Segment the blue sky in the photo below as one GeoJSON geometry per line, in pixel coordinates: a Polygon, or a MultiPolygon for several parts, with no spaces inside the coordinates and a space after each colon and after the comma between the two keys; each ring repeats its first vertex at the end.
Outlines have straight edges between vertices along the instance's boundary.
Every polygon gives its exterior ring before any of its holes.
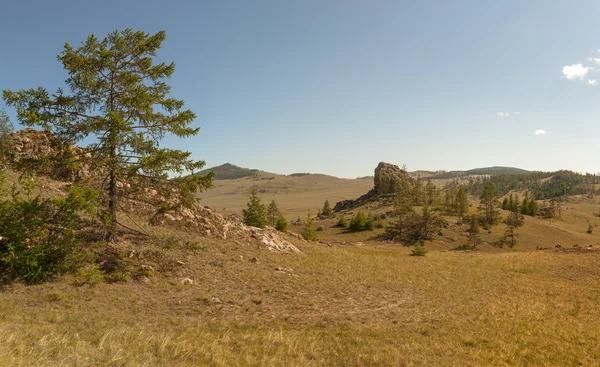
{"type": "Polygon", "coordinates": [[[167,138],[165,145],[193,151],[195,158],[206,160],[209,167],[228,162],[279,173],[316,172],[345,177],[369,176],[379,161],[406,164],[408,169],[447,170],[502,165],[541,170],[568,169],[600,173],[598,154],[600,85],[592,85],[600,76],[600,39],[600,3],[596,1],[362,1],[347,0],[258,1],[35,1],[6,2],[0,14],[0,89],[21,89],[41,85],[52,91],[61,86],[66,76],[56,58],[66,41],[76,46],[92,33],[102,37],[114,29],[132,28],[152,32],[167,30],[167,38],[157,58],[177,63],[172,83],[172,96],[185,100],[198,117],[194,124],[201,127],[199,136],[182,141],[167,138]]]}

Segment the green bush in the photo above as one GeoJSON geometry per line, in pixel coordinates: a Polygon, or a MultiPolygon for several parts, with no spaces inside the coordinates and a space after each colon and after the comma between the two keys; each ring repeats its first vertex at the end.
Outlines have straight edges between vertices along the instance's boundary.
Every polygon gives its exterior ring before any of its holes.
{"type": "Polygon", "coordinates": [[[247,204],[247,208],[243,210],[243,220],[246,225],[260,228],[264,228],[267,223],[267,208],[262,204],[261,200],[258,195],[257,190],[253,188],[251,191],[250,201],[247,204]]]}
{"type": "Polygon", "coordinates": [[[373,230],[375,226],[375,217],[371,215],[366,216],[363,212],[358,212],[351,220],[349,226],[350,230],[354,232],[369,230],[373,230]]]}
{"type": "Polygon", "coordinates": [[[336,227],[345,228],[347,228],[349,224],[348,223],[348,222],[344,216],[341,216],[338,221],[336,225],[336,227]]]}
{"type": "Polygon", "coordinates": [[[276,229],[277,230],[281,232],[286,232],[288,227],[288,223],[283,214],[279,214],[278,218],[277,218],[275,227],[276,229]]]}
{"type": "Polygon", "coordinates": [[[420,245],[417,245],[412,249],[410,257],[411,256],[425,256],[428,251],[426,250],[424,246],[420,245]]]}
{"type": "Polygon", "coordinates": [[[304,239],[308,241],[318,241],[319,239],[316,231],[313,224],[313,220],[314,220],[310,212],[309,212],[305,221],[304,222],[304,226],[301,234],[304,239]]]}
{"type": "Polygon", "coordinates": [[[22,198],[14,187],[10,199],[0,201],[0,234],[7,239],[0,246],[0,273],[3,279],[8,281],[17,279],[21,279],[27,282],[40,282],[55,274],[59,274],[74,269],[78,263],[77,256],[80,240],[76,232],[79,220],[78,211],[88,209],[98,199],[95,192],[74,187],[67,198],[58,200],[44,199],[38,196],[31,198],[22,198]]]}
{"type": "Polygon", "coordinates": [[[323,231],[325,229],[321,226],[318,226],[316,229],[317,232],[323,231]]]}

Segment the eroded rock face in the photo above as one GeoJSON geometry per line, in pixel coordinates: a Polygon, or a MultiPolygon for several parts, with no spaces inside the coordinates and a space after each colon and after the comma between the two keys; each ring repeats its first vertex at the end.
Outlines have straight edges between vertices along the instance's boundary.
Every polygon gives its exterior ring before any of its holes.
{"type": "Polygon", "coordinates": [[[374,189],[376,194],[379,195],[391,194],[399,191],[400,189],[408,187],[413,184],[413,180],[409,176],[406,171],[401,169],[396,165],[383,162],[380,162],[378,166],[376,167],[374,175],[374,189]]]}
{"type": "Polygon", "coordinates": [[[294,253],[299,253],[300,251],[296,246],[283,238],[281,233],[271,227],[259,228],[244,225],[240,219],[234,216],[224,217],[220,214],[213,212],[210,208],[198,206],[191,208],[181,208],[176,210],[163,212],[158,214],[153,217],[151,222],[156,225],[168,225],[177,227],[187,231],[192,231],[207,236],[217,237],[223,239],[227,239],[249,245],[254,244],[270,251],[294,253]]]}
{"type": "Polygon", "coordinates": [[[38,160],[44,158],[48,158],[52,160],[49,166],[43,169],[43,172],[56,179],[73,181],[84,178],[89,176],[89,167],[76,157],[84,157],[89,158],[91,155],[82,148],[71,146],[60,141],[50,133],[42,130],[36,130],[31,128],[27,128],[10,134],[10,138],[9,161],[17,163],[27,159],[38,160]]]}
{"type": "Polygon", "coordinates": [[[364,195],[354,200],[346,200],[336,203],[333,210],[337,212],[344,210],[352,209],[362,205],[368,201],[383,195],[395,194],[404,188],[409,188],[414,185],[414,181],[405,170],[400,169],[397,165],[389,164],[391,163],[380,162],[375,169],[374,180],[374,188],[364,195]]]}

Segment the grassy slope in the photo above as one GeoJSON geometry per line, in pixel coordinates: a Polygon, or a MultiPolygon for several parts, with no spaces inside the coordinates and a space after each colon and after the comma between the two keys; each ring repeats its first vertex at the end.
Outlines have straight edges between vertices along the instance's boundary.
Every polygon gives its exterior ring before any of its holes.
{"type": "Polygon", "coordinates": [[[75,287],[69,278],[38,286],[11,286],[0,294],[0,365],[160,365],[213,365],[224,366],[247,365],[344,365],[578,365],[593,365],[600,357],[596,322],[600,315],[600,271],[597,266],[600,256],[595,251],[575,254],[553,252],[509,253],[496,254],[431,252],[424,258],[409,257],[406,249],[398,246],[362,247],[349,246],[329,247],[305,243],[298,244],[304,254],[278,254],[218,241],[207,241],[197,249],[172,248],[165,253],[186,263],[172,274],[159,274],[149,282],[75,287]],[[197,282],[183,287],[179,279],[188,276],[197,282]],[[291,274],[273,271],[277,267],[291,267],[291,274]],[[248,257],[258,257],[259,263],[247,262],[248,257]]]}
{"type": "MultiPolygon", "coordinates": [[[[75,287],[72,275],[37,286],[12,285],[0,290],[0,365],[159,366],[317,365],[597,365],[600,355],[596,323],[600,316],[600,252],[531,251],[538,245],[592,244],[599,249],[600,233],[586,234],[587,220],[598,221],[592,214],[600,203],[597,199],[571,198],[561,222],[527,218],[517,251],[483,246],[477,254],[446,251],[463,242],[461,229],[447,229],[444,237],[426,245],[430,250],[425,258],[410,257],[408,248],[372,240],[379,231],[350,234],[333,227],[334,219],[315,223],[326,228],[319,234],[325,240],[353,242],[345,245],[324,245],[295,241],[303,254],[280,254],[237,243],[208,238],[172,229],[144,226],[147,230],[164,237],[175,237],[166,247],[143,241],[133,243],[121,242],[117,246],[156,256],[156,275],[147,281],[75,287]],[[182,286],[181,278],[192,278],[195,284],[182,286]],[[290,272],[274,271],[280,267],[290,267],[290,272]],[[258,263],[247,261],[256,256],[258,263]],[[184,265],[174,265],[177,259],[184,265]]],[[[281,207],[301,205],[301,195],[294,193],[288,203],[281,194],[281,207]]],[[[502,235],[501,225],[482,237],[490,241],[502,235]]],[[[317,187],[307,175],[306,188],[317,187]]],[[[363,208],[375,212],[385,209],[363,208]]]]}
{"type": "Polygon", "coordinates": [[[294,219],[298,216],[304,216],[309,209],[314,215],[328,198],[332,206],[338,201],[346,199],[354,199],[364,194],[373,187],[373,179],[342,179],[325,175],[315,174],[295,177],[267,174],[262,172],[255,178],[244,178],[232,180],[220,180],[214,182],[215,188],[199,195],[202,197],[202,204],[213,208],[220,213],[229,214],[240,214],[247,202],[251,188],[259,190],[263,202],[267,204],[272,200],[276,200],[280,209],[288,219],[294,219]]]}

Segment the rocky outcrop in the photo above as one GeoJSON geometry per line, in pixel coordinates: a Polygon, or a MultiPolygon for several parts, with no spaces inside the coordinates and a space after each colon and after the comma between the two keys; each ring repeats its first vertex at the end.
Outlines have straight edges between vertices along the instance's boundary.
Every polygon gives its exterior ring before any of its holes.
{"type": "Polygon", "coordinates": [[[282,237],[282,233],[270,227],[258,228],[244,225],[240,219],[234,216],[225,217],[220,214],[213,212],[210,208],[198,206],[191,208],[183,208],[159,213],[152,218],[151,223],[155,225],[159,225],[174,226],[186,231],[192,231],[207,236],[211,236],[230,240],[248,245],[253,244],[270,251],[294,253],[299,253],[300,251],[296,246],[282,237]]]}
{"type": "Polygon", "coordinates": [[[338,202],[334,207],[334,211],[338,212],[343,210],[352,209],[362,205],[369,201],[384,195],[388,195],[396,193],[403,188],[411,188],[414,184],[414,180],[410,177],[406,171],[401,169],[396,165],[383,162],[381,161],[375,169],[374,180],[374,188],[364,195],[354,200],[346,200],[338,202]]]}
{"type": "Polygon", "coordinates": [[[392,194],[397,192],[403,188],[407,188],[413,185],[414,183],[413,179],[409,177],[408,173],[404,170],[401,169],[396,165],[383,162],[380,162],[378,166],[376,167],[374,175],[374,186],[375,194],[379,195],[392,194]]]}
{"type": "Polygon", "coordinates": [[[83,157],[90,158],[90,153],[84,149],[64,143],[47,131],[37,130],[31,128],[27,128],[10,134],[8,146],[8,158],[11,163],[16,164],[31,161],[44,162],[45,166],[37,168],[39,171],[48,175],[55,179],[73,181],[84,178],[89,176],[89,168],[79,157],[83,157]]]}

